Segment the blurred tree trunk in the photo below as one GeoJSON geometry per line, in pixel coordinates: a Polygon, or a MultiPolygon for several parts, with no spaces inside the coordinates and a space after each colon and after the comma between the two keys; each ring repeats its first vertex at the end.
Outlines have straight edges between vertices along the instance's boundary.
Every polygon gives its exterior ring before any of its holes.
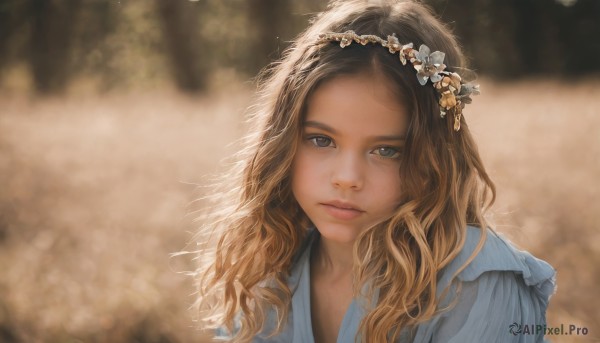
{"type": "Polygon", "coordinates": [[[12,25],[11,14],[10,8],[13,2],[9,3],[5,3],[0,6],[0,73],[3,69],[3,67],[7,64],[8,48],[8,40],[13,31],[11,29],[12,25]]]}
{"type": "Polygon", "coordinates": [[[574,5],[565,9],[560,24],[560,32],[565,48],[559,52],[560,57],[565,60],[565,71],[569,73],[576,73],[580,74],[593,72],[598,73],[600,70],[600,64],[595,62],[600,55],[600,1],[596,0],[578,0],[574,5]]]}
{"type": "Polygon", "coordinates": [[[288,37],[292,28],[290,24],[291,22],[291,1],[271,0],[248,0],[248,11],[251,24],[252,23],[255,35],[253,45],[254,54],[249,56],[249,67],[253,70],[260,70],[274,60],[278,58],[283,49],[284,51],[286,43],[291,37],[288,37]]]}
{"type": "Polygon", "coordinates": [[[194,92],[204,90],[207,82],[206,77],[205,59],[200,52],[202,45],[201,37],[199,35],[199,16],[204,4],[200,2],[193,2],[185,0],[156,0],[156,4],[163,26],[163,36],[166,44],[168,57],[170,61],[172,73],[178,87],[182,90],[189,92],[194,92]]]}
{"type": "Polygon", "coordinates": [[[513,0],[513,5],[518,16],[518,25],[517,29],[518,35],[514,36],[517,44],[517,48],[521,53],[521,60],[527,74],[556,73],[564,70],[565,60],[565,54],[562,53],[569,42],[561,40],[561,36],[560,32],[566,29],[570,24],[562,25],[560,18],[560,14],[569,10],[555,1],[549,2],[545,0],[527,0],[525,1],[513,0]]]}
{"type": "Polygon", "coordinates": [[[70,55],[72,44],[73,30],[71,29],[77,19],[81,2],[76,0],[30,0],[30,11],[32,19],[31,35],[29,53],[29,60],[36,90],[43,94],[62,92],[67,85],[70,75],[70,55]]]}
{"type": "Polygon", "coordinates": [[[547,0],[464,0],[459,2],[447,0],[426,0],[442,17],[445,22],[451,23],[460,40],[466,48],[467,55],[472,59],[475,67],[481,71],[497,77],[508,78],[536,74],[567,75],[574,73],[598,72],[598,64],[589,63],[590,56],[600,56],[600,0],[577,0],[573,1],[547,0]]]}
{"type": "Polygon", "coordinates": [[[514,38],[517,34],[516,27],[516,19],[514,9],[510,1],[496,1],[464,0],[459,3],[447,0],[428,0],[429,4],[440,14],[444,22],[449,23],[461,44],[468,59],[471,68],[496,76],[507,77],[518,75],[522,70],[519,51],[517,50],[514,38]]]}
{"type": "Polygon", "coordinates": [[[23,41],[25,41],[23,32],[27,32],[26,27],[29,12],[28,6],[16,0],[2,0],[0,3],[0,73],[14,60],[23,58],[23,41]]]}

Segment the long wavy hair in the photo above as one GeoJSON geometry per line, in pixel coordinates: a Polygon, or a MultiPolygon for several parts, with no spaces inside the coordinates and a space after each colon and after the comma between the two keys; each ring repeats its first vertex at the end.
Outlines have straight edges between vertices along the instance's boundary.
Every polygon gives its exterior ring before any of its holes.
{"type": "Polygon", "coordinates": [[[437,274],[463,249],[467,224],[480,228],[483,233],[478,246],[469,263],[483,244],[488,225],[483,214],[495,201],[495,187],[485,170],[468,126],[463,117],[460,132],[453,131],[453,117],[440,118],[437,93],[431,85],[421,86],[411,65],[403,66],[397,58],[381,46],[353,44],[343,49],[337,44],[315,44],[319,33],[353,30],[359,34],[373,34],[382,37],[395,33],[401,43],[425,44],[433,50],[445,52],[445,62],[449,70],[465,67],[464,58],[454,37],[426,6],[412,1],[341,1],[331,3],[326,11],[316,16],[308,29],[301,33],[279,61],[266,70],[261,79],[259,97],[248,115],[252,127],[234,166],[223,178],[214,196],[216,202],[209,217],[204,219],[197,239],[200,246],[199,267],[196,274],[199,286],[198,305],[210,327],[224,326],[234,333],[234,341],[246,342],[265,329],[268,312],[274,313],[276,325],[273,334],[282,329],[287,320],[292,294],[287,282],[295,257],[300,251],[311,224],[291,193],[290,172],[301,133],[307,100],[320,84],[337,76],[376,71],[393,83],[400,100],[408,107],[409,125],[399,173],[402,181],[402,201],[393,217],[364,231],[354,243],[354,286],[356,295],[366,285],[368,299],[378,291],[378,301],[362,320],[358,335],[365,341],[383,342],[396,339],[403,328],[411,328],[439,313],[437,274]]]}

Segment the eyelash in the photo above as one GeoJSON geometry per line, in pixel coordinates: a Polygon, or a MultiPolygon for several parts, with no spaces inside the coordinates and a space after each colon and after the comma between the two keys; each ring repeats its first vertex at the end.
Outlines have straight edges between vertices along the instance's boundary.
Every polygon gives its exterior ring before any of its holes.
{"type": "Polygon", "coordinates": [[[390,149],[394,151],[394,152],[395,153],[390,156],[383,156],[379,154],[376,154],[377,157],[384,159],[394,159],[396,160],[400,158],[401,157],[401,153],[400,149],[394,147],[388,146],[380,146],[382,147],[377,147],[377,148],[372,151],[374,151],[382,149],[390,149]]]}
{"type": "MultiPolygon", "coordinates": [[[[369,152],[377,156],[379,158],[385,160],[396,160],[400,158],[401,154],[401,149],[396,147],[390,146],[379,146],[369,152]],[[383,156],[380,154],[373,153],[377,151],[382,149],[391,149],[395,153],[390,156],[383,156]]],[[[309,135],[306,139],[312,143],[316,148],[322,148],[335,147],[334,141],[330,137],[323,135],[309,135]],[[318,144],[316,140],[321,139],[327,140],[328,144],[323,146],[318,144]]]]}
{"type": "MultiPolygon", "coordinates": [[[[324,135],[311,135],[307,137],[308,142],[309,141],[311,141],[314,146],[320,148],[325,148],[330,146],[333,142],[333,141],[331,138],[324,135]],[[322,146],[317,144],[317,139],[325,139],[329,141],[329,144],[325,145],[327,146],[322,146]]],[[[332,146],[335,147],[335,146],[336,145],[332,146]]]]}

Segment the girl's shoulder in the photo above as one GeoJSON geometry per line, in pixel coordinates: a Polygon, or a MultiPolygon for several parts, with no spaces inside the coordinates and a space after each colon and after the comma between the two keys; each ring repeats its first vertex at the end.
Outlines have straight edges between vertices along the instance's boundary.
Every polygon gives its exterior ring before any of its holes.
{"type": "MultiPolygon", "coordinates": [[[[553,294],[556,286],[555,276],[556,272],[552,266],[546,262],[533,256],[529,252],[517,249],[510,241],[494,231],[487,229],[485,243],[478,253],[469,264],[456,275],[457,280],[465,282],[473,282],[485,273],[510,272],[515,274],[517,280],[522,280],[525,286],[533,287],[540,296],[547,299],[553,294]]],[[[438,292],[442,291],[465,264],[476,249],[482,234],[482,229],[468,225],[464,246],[457,256],[444,268],[440,272],[438,278],[438,292]]],[[[310,254],[311,247],[318,234],[317,230],[309,229],[306,238],[294,259],[293,266],[289,280],[290,286],[294,289],[302,272],[302,267],[306,264],[310,254]]]]}
{"type": "Polygon", "coordinates": [[[490,230],[487,231],[483,247],[473,259],[461,270],[477,247],[483,232],[477,227],[468,227],[466,239],[463,249],[439,274],[437,291],[440,298],[439,309],[446,309],[430,320],[418,326],[414,339],[401,341],[414,343],[465,342],[516,342],[525,343],[542,342],[544,333],[525,332],[529,325],[546,325],[546,311],[549,300],[555,289],[555,270],[546,262],[535,257],[528,252],[517,249],[509,240],[490,230]],[[450,283],[449,293],[442,293],[450,283]]]}
{"type": "MultiPolygon", "coordinates": [[[[494,231],[488,229],[483,247],[474,258],[457,276],[458,280],[465,282],[476,281],[483,273],[496,272],[512,272],[529,287],[534,287],[539,294],[548,298],[554,293],[556,271],[551,265],[544,261],[535,257],[527,251],[517,249],[510,241],[494,231]]],[[[439,280],[441,287],[447,285],[454,275],[467,261],[475,250],[483,233],[481,228],[468,226],[464,247],[451,263],[442,270],[439,280]]]]}

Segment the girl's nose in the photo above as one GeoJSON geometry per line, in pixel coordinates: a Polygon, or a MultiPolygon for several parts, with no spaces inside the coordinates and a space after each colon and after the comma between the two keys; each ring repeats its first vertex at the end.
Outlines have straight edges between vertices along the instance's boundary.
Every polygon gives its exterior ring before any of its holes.
{"type": "Polygon", "coordinates": [[[333,170],[331,180],[331,181],[335,188],[360,190],[363,186],[364,180],[364,170],[361,161],[359,157],[349,153],[340,153],[338,158],[334,160],[333,170]]]}

